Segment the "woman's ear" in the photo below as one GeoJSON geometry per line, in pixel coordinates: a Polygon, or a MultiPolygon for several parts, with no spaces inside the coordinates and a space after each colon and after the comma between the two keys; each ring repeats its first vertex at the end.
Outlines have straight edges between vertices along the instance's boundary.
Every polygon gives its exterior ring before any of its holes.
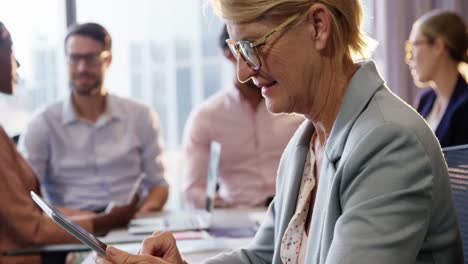
{"type": "Polygon", "coordinates": [[[309,34],[311,39],[314,43],[314,46],[317,51],[323,51],[327,46],[331,35],[332,27],[332,16],[329,9],[323,4],[318,3],[313,5],[308,9],[307,14],[306,23],[308,23],[309,34]]]}
{"type": "Polygon", "coordinates": [[[442,39],[437,37],[437,38],[434,39],[433,44],[434,51],[435,51],[437,55],[439,55],[443,53],[445,50],[448,54],[448,49],[442,39]]]}

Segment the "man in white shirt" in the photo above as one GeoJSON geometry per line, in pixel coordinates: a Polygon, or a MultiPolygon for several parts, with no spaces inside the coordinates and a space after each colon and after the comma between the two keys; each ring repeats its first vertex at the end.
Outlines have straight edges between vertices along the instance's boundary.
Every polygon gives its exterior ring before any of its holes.
{"type": "Polygon", "coordinates": [[[110,202],[125,203],[129,200],[129,194],[134,184],[143,178],[139,193],[143,200],[140,212],[160,210],[166,202],[168,194],[168,185],[164,176],[163,144],[157,115],[146,106],[108,93],[104,85],[104,77],[112,61],[111,44],[111,37],[105,28],[95,22],[74,26],[68,33],[65,39],[66,53],[69,70],[71,91],[67,98],[50,105],[36,115],[21,138],[20,149],[37,174],[44,187],[45,194],[51,202],[66,212],[77,210],[102,211],[110,202]]]}

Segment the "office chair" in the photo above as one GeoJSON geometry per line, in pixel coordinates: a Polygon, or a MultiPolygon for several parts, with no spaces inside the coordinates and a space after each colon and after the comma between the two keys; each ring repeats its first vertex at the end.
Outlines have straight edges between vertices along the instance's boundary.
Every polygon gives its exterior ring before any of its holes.
{"type": "Polygon", "coordinates": [[[450,180],[454,202],[458,218],[458,222],[460,226],[463,243],[464,263],[468,264],[468,145],[463,145],[459,146],[449,147],[443,149],[443,150],[448,167],[450,180]]]}

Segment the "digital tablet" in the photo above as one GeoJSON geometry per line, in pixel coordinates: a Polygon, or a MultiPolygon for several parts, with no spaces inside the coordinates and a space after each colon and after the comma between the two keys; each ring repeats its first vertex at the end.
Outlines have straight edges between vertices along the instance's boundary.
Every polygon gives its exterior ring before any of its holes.
{"type": "Polygon", "coordinates": [[[102,257],[106,257],[106,251],[107,245],[102,242],[93,235],[80,226],[69,219],[52,206],[46,203],[42,198],[32,191],[31,192],[31,197],[40,208],[55,222],[76,238],[96,252],[102,257]]]}

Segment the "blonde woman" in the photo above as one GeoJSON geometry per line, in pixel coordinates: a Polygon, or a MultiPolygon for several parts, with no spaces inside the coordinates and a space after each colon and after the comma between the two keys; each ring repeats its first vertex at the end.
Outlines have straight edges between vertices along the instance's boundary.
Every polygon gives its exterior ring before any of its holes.
{"type": "Polygon", "coordinates": [[[466,119],[468,112],[468,85],[460,71],[461,65],[468,63],[468,36],[467,29],[462,17],[451,11],[435,10],[424,15],[414,23],[407,45],[407,62],[417,86],[424,87],[430,86],[432,89],[425,92],[421,95],[417,108],[419,113],[424,117],[431,128],[435,133],[442,147],[468,144],[468,123],[466,119]]]}
{"type": "MultiPolygon", "coordinates": [[[[362,12],[359,0],[212,0],[215,10],[227,23],[230,37],[227,41],[237,59],[237,74],[240,81],[252,80],[261,89],[269,111],[276,113],[296,113],[304,115],[307,119],[292,138],[283,155],[278,172],[276,198],[270,205],[267,218],[250,244],[239,250],[212,258],[206,263],[279,263],[342,264],[462,263],[461,242],[449,185],[446,165],[436,138],[419,115],[388,89],[372,61],[356,61],[356,55],[365,54],[368,41],[361,31],[362,12]]],[[[139,255],[133,255],[108,247],[108,261],[115,263],[184,263],[173,238],[170,233],[158,233],[145,241],[139,255]]]]}

